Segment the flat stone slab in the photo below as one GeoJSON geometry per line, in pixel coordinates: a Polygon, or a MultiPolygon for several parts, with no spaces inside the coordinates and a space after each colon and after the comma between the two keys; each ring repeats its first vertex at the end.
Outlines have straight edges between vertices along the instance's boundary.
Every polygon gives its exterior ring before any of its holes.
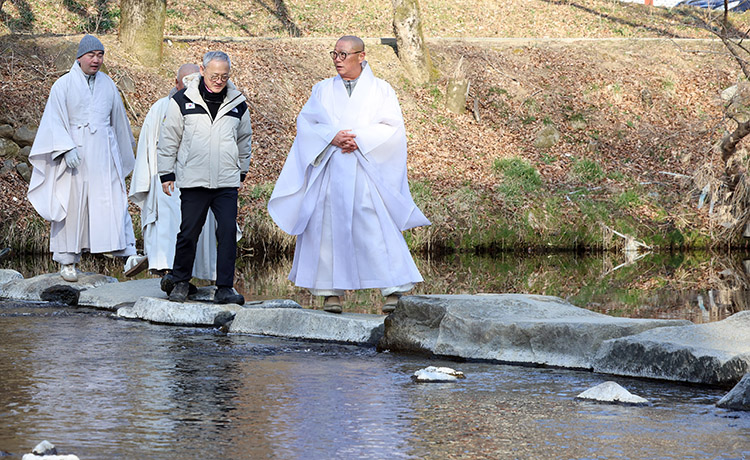
{"type": "Polygon", "coordinates": [[[67,285],[83,291],[93,288],[111,283],[117,283],[117,279],[112,277],[99,274],[81,272],[78,274],[79,280],[76,282],[68,282],[62,279],[59,273],[44,274],[26,279],[14,279],[4,284],[0,285],[0,298],[16,300],[37,301],[41,301],[41,293],[51,286],[60,285],[67,285]]]}
{"type": "Polygon", "coordinates": [[[237,313],[229,328],[229,333],[237,333],[254,334],[299,339],[367,345],[375,345],[383,335],[383,316],[350,313],[338,314],[333,314],[322,311],[307,309],[285,308],[244,308],[237,313]]]}
{"type": "Polygon", "coordinates": [[[722,321],[703,324],[661,328],[640,333],[636,335],[610,340],[603,343],[594,360],[594,371],[621,375],[716,385],[734,385],[750,370],[750,311],[741,311],[722,321]]]}
{"type": "Polygon", "coordinates": [[[122,307],[117,310],[117,316],[133,319],[140,319],[162,324],[167,324],[185,326],[222,326],[229,322],[242,307],[234,304],[220,305],[202,302],[188,301],[183,303],[173,302],[165,299],[149,297],[140,297],[134,305],[122,307]]]}
{"type": "Polygon", "coordinates": [[[23,279],[23,275],[19,272],[14,270],[8,269],[0,269],[0,287],[9,282],[14,280],[18,280],[23,279]]]}
{"type": "Polygon", "coordinates": [[[242,306],[245,308],[284,308],[301,309],[302,307],[296,302],[292,300],[288,299],[270,299],[272,300],[254,301],[247,302],[242,306]]]}
{"type": "Polygon", "coordinates": [[[485,360],[521,364],[549,365],[570,368],[591,369],[598,348],[606,340],[636,334],[650,329],[670,326],[692,324],[688,321],[619,318],[601,314],[577,307],[557,297],[515,294],[488,294],[484,295],[457,295],[405,296],[401,298],[395,311],[386,318],[384,335],[377,347],[382,350],[425,353],[448,357],[485,360]]]}
{"type": "MultiPolygon", "coordinates": [[[[151,297],[161,299],[167,299],[167,295],[160,288],[161,278],[156,278],[133,280],[105,285],[83,291],[79,299],[79,305],[83,305],[93,307],[112,310],[134,303],[141,297],[151,297]]],[[[189,296],[189,300],[203,302],[212,303],[216,287],[212,286],[198,287],[197,293],[189,296]]],[[[267,302],[275,303],[279,306],[288,301],[277,300],[278,301],[257,301],[260,307],[264,307],[267,302]]],[[[299,308],[297,303],[288,300],[299,308]]]]}
{"type": "Polygon", "coordinates": [[[127,303],[135,303],[139,297],[152,297],[166,299],[166,294],[160,290],[160,279],[156,278],[152,279],[132,280],[128,281],[112,283],[99,286],[81,292],[78,303],[80,305],[112,310],[115,310],[127,303]]]}

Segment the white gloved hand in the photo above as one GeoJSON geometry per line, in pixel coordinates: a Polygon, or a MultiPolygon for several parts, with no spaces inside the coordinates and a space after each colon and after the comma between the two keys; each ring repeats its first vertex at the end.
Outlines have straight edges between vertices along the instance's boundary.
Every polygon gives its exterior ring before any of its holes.
{"type": "Polygon", "coordinates": [[[68,167],[72,169],[76,168],[80,165],[81,161],[80,156],[76,148],[74,148],[64,154],[64,159],[68,167]]]}

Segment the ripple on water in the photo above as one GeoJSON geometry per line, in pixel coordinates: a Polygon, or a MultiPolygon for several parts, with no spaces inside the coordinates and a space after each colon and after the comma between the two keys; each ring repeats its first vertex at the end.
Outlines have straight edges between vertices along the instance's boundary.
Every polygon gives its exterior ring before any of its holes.
{"type": "Polygon", "coordinates": [[[742,413],[732,418],[712,405],[725,391],[705,388],[617,378],[621,386],[656,403],[651,408],[611,406],[575,400],[575,395],[612,377],[585,372],[476,363],[461,363],[376,352],[368,348],[223,334],[210,329],[179,328],[112,319],[109,315],[77,308],[66,315],[50,315],[58,307],[22,304],[0,304],[0,408],[0,450],[23,453],[45,438],[62,449],[88,459],[261,458],[630,458],[738,458],[750,449],[750,418],[742,413]],[[468,378],[454,384],[415,384],[410,380],[413,372],[428,365],[445,365],[464,371],[468,378]]]}

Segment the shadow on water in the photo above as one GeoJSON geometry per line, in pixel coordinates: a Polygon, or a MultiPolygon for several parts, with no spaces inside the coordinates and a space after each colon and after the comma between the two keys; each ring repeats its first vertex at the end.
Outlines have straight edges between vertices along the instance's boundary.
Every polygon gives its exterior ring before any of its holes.
{"type": "MultiPolygon", "coordinates": [[[[493,255],[460,254],[440,257],[416,258],[417,265],[425,280],[413,290],[412,294],[524,293],[562,297],[580,307],[606,314],[623,317],[685,319],[698,323],[721,320],[739,311],[750,309],[750,253],[717,254],[706,252],[644,254],[630,260],[620,253],[588,254],[565,253],[535,254],[504,253],[493,255]]],[[[320,308],[320,299],[313,297],[305,290],[294,287],[287,279],[292,259],[265,260],[260,257],[238,258],[236,288],[249,300],[280,298],[293,299],[305,307],[320,308]]],[[[26,277],[58,271],[58,266],[48,255],[28,257],[13,257],[0,261],[0,268],[11,268],[19,271],[26,277]]],[[[383,300],[378,290],[347,292],[344,304],[346,311],[362,313],[379,313],[383,300]]],[[[125,280],[122,263],[99,255],[85,255],[79,268],[125,280]]],[[[136,277],[140,279],[151,277],[145,272],[136,277]]]]}

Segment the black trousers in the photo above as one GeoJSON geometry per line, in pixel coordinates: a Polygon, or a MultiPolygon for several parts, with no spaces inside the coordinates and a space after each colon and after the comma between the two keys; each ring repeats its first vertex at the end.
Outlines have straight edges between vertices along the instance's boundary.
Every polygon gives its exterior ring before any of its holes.
{"type": "Polygon", "coordinates": [[[211,209],[217,221],[217,278],[215,283],[217,287],[233,287],[234,283],[235,260],[236,254],[236,227],[238,188],[226,188],[212,189],[196,187],[197,188],[180,188],[181,208],[181,221],[180,230],[177,236],[172,275],[175,282],[188,281],[192,278],[192,271],[195,258],[197,243],[209,209],[211,209]]]}

